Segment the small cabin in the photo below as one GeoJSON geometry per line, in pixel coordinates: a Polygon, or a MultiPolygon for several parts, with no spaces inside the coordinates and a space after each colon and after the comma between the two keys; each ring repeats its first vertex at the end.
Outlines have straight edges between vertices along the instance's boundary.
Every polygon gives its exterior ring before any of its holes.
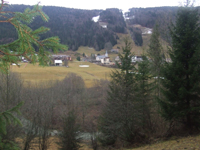
{"type": "Polygon", "coordinates": [[[56,66],[62,66],[62,62],[63,64],[62,60],[54,60],[55,67],[56,66]]]}

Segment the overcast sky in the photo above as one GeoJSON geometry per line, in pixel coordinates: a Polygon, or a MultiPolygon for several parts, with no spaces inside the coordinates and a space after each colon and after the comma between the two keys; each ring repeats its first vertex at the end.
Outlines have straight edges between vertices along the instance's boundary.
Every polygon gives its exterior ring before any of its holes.
{"type": "MultiPolygon", "coordinates": [[[[88,9],[100,9],[113,8],[126,9],[134,7],[150,7],[169,6],[180,6],[180,3],[184,1],[185,0],[5,0],[7,1],[11,4],[19,4],[34,5],[38,3],[39,2],[41,2],[41,5],[55,6],[59,6],[71,8],[88,9]]],[[[200,1],[200,0],[196,0],[196,5],[198,5],[199,7],[200,1]]]]}

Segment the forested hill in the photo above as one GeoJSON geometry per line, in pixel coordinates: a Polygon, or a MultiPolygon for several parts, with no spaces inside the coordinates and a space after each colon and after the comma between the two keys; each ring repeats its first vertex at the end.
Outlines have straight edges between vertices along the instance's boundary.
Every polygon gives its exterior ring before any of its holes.
{"type": "MultiPolygon", "coordinates": [[[[34,29],[43,26],[50,27],[51,31],[41,36],[41,38],[45,38],[51,36],[59,36],[62,44],[68,45],[70,50],[77,50],[79,46],[87,46],[94,47],[97,51],[104,48],[105,43],[110,42],[114,45],[117,43],[117,39],[118,37],[116,33],[122,33],[126,34],[128,29],[132,32],[136,32],[133,37],[133,41],[139,37],[140,42],[142,37],[137,35],[141,35],[141,31],[137,29],[133,29],[129,28],[134,24],[139,24],[145,27],[153,28],[155,22],[159,20],[162,27],[166,26],[166,22],[170,22],[171,18],[173,19],[179,7],[169,7],[147,8],[131,8],[129,12],[125,16],[129,19],[124,20],[123,14],[121,10],[115,8],[103,10],[85,10],[68,8],[51,6],[44,6],[43,10],[50,18],[49,22],[45,22],[39,18],[35,18],[34,22],[30,26],[34,29]],[[92,18],[98,16],[100,17],[97,22],[93,21],[92,18]],[[106,25],[106,28],[102,27],[102,25],[106,25]]],[[[0,44],[10,42],[18,38],[14,28],[7,23],[0,23],[0,44]]],[[[31,8],[33,6],[21,5],[11,5],[7,7],[7,10],[15,12],[23,12],[27,7],[31,8]]],[[[143,44],[138,44],[139,47],[143,44]]]]}
{"type": "Polygon", "coordinates": [[[161,23],[165,21],[165,22],[169,22],[175,20],[175,16],[179,7],[155,7],[151,8],[132,8],[128,10],[130,11],[126,13],[126,17],[128,17],[131,19],[127,20],[127,21],[129,25],[135,24],[139,24],[145,27],[152,28],[153,28],[156,22],[161,23]]]}
{"type": "MultiPolygon", "coordinates": [[[[98,16],[102,10],[87,10],[75,9],[60,7],[48,6],[44,6],[43,11],[48,15],[50,19],[46,24],[43,20],[39,18],[35,18],[34,22],[30,25],[32,27],[31,28],[35,29],[41,26],[45,26],[50,28],[52,30],[46,34],[40,36],[43,38],[50,36],[59,36],[61,40],[61,43],[69,45],[69,49],[73,50],[77,50],[79,46],[89,46],[93,47],[97,50],[99,50],[103,49],[106,42],[111,42],[114,46],[117,42],[117,37],[116,33],[112,30],[107,28],[107,29],[101,27],[98,22],[91,21],[94,16],[98,16]]],[[[12,41],[12,40],[17,38],[17,34],[15,33],[15,29],[11,27],[8,23],[1,23],[0,26],[0,42],[3,43],[12,41]]],[[[21,5],[11,5],[6,9],[14,12],[18,11],[23,12],[27,7],[31,8],[31,6],[21,5]]]]}

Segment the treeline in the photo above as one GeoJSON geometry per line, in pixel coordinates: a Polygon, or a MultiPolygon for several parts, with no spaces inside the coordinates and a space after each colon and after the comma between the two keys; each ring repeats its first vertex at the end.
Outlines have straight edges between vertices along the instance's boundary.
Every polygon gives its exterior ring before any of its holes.
{"type": "Polygon", "coordinates": [[[135,44],[135,45],[140,46],[144,45],[143,44],[142,32],[141,29],[140,29],[136,27],[131,27],[131,26],[128,28],[131,36],[135,44]]]}
{"type": "Polygon", "coordinates": [[[128,19],[127,22],[130,25],[136,24],[140,24],[142,26],[150,28],[153,28],[156,22],[162,22],[167,18],[169,19],[165,21],[173,21],[175,20],[175,16],[177,12],[178,8],[179,7],[156,7],[154,8],[132,8],[128,10],[130,11],[126,13],[127,17],[129,17],[132,19],[128,19]]]}
{"type": "MultiPolygon", "coordinates": [[[[36,29],[42,26],[43,26],[47,27],[51,29],[48,33],[41,35],[41,39],[43,39],[52,36],[57,36],[61,39],[61,43],[64,44],[68,45],[69,49],[72,50],[77,50],[79,46],[87,46],[94,47],[97,51],[103,49],[106,42],[111,42],[114,46],[117,42],[117,35],[112,31],[114,30],[107,29],[103,29],[99,24],[92,21],[92,17],[99,15],[100,11],[102,10],[85,10],[75,9],[60,7],[48,6],[44,6],[43,11],[49,16],[50,20],[44,24],[43,20],[41,18],[37,17],[30,26],[32,29],[36,29]]],[[[13,39],[13,40],[18,38],[15,29],[11,27],[6,24],[1,24],[0,31],[0,39],[1,43],[9,42],[11,40],[7,40],[11,38],[13,39]]],[[[33,6],[19,5],[9,5],[6,10],[8,10],[14,12],[23,12],[27,7],[31,8],[33,6]]]]}

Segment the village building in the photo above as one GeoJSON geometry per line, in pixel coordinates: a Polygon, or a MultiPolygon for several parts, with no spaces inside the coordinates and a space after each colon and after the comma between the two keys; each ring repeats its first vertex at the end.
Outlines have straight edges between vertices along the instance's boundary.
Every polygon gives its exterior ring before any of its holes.
{"type": "Polygon", "coordinates": [[[70,56],[68,55],[53,55],[51,56],[52,60],[52,63],[51,64],[55,66],[64,66],[62,65],[67,66],[68,63],[67,62],[72,60],[70,56]]]}
{"type": "Polygon", "coordinates": [[[120,59],[118,55],[115,59],[116,62],[120,61],[120,59]]]}
{"type": "Polygon", "coordinates": [[[96,61],[98,61],[102,63],[103,64],[109,64],[110,62],[110,57],[108,57],[108,55],[107,50],[105,54],[105,55],[96,56],[96,61]]]}
{"type": "Polygon", "coordinates": [[[134,62],[132,63],[143,61],[142,56],[133,56],[131,60],[131,62],[134,62]]]}

